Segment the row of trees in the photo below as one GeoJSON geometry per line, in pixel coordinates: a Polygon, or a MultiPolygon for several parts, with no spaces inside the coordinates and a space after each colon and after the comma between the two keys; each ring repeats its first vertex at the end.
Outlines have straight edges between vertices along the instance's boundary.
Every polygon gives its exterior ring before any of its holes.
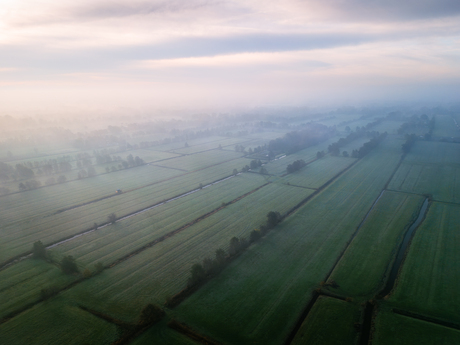
{"type": "Polygon", "coordinates": [[[333,143],[328,146],[328,152],[337,157],[340,153],[340,148],[365,135],[371,136],[375,137],[379,133],[374,131],[369,133],[369,129],[383,121],[383,118],[379,118],[363,127],[356,127],[356,131],[349,133],[345,138],[341,138],[336,142],[333,143]]]}
{"type": "Polygon", "coordinates": [[[402,144],[402,150],[404,154],[407,154],[415,143],[417,139],[417,136],[414,134],[406,134],[405,137],[406,141],[402,144]]]}
{"type": "Polygon", "coordinates": [[[271,211],[267,214],[267,219],[266,223],[261,225],[260,228],[252,231],[249,236],[249,240],[244,238],[231,237],[229,244],[228,255],[223,248],[216,249],[214,258],[207,257],[200,263],[194,264],[191,268],[188,284],[189,289],[201,285],[205,280],[221,271],[230,260],[245,249],[251,244],[255,242],[265,235],[268,231],[277,225],[282,219],[282,218],[279,212],[271,211]]]}
{"type": "Polygon", "coordinates": [[[321,124],[314,123],[310,123],[307,128],[299,131],[295,131],[285,134],[282,138],[278,138],[269,142],[268,149],[275,153],[279,152],[283,152],[287,154],[290,154],[311,146],[315,145],[329,138],[335,133],[335,129],[326,126],[321,124]]]}
{"type": "Polygon", "coordinates": [[[288,174],[297,171],[306,166],[306,162],[304,160],[300,159],[295,161],[291,164],[288,165],[286,169],[288,174]]]}
{"type": "Polygon", "coordinates": [[[374,148],[382,141],[386,138],[387,134],[387,132],[385,132],[373,138],[368,142],[364,143],[362,147],[357,150],[353,150],[352,153],[352,157],[355,158],[362,158],[374,148]]]}

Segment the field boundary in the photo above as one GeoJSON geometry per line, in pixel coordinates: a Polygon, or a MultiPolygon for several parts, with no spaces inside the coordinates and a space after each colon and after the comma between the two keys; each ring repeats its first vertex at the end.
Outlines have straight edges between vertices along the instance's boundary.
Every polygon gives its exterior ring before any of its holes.
{"type": "Polygon", "coordinates": [[[457,330],[460,330],[460,325],[452,322],[444,321],[443,320],[432,317],[427,316],[409,311],[404,310],[396,308],[393,308],[392,311],[393,313],[408,317],[415,319],[420,320],[427,322],[436,324],[442,326],[457,330]]]}

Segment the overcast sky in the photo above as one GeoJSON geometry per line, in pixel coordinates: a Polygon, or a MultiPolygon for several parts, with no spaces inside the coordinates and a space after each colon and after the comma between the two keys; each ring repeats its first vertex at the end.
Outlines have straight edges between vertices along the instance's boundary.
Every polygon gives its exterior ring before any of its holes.
{"type": "Polygon", "coordinates": [[[281,1],[253,0],[163,0],[143,1],[129,0],[109,1],[87,0],[0,0],[0,114],[17,109],[54,109],[58,107],[194,107],[280,105],[307,105],[311,103],[410,100],[453,101],[460,95],[460,0],[285,0],[281,1]]]}

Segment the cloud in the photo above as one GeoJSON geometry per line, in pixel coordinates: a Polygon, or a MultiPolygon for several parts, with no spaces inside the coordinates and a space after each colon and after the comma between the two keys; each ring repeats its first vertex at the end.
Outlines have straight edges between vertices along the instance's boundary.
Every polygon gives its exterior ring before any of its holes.
{"type": "Polygon", "coordinates": [[[444,17],[460,16],[460,2],[457,0],[344,0],[310,0],[304,1],[296,0],[298,5],[304,10],[313,9],[324,18],[351,20],[360,22],[379,21],[390,21],[413,20],[444,17]]]}

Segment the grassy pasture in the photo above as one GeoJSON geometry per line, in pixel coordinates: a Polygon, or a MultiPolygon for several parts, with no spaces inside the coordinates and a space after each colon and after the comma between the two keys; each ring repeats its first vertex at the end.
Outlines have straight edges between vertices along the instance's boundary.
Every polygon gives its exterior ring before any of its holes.
{"type": "Polygon", "coordinates": [[[414,145],[407,156],[405,157],[404,162],[410,164],[429,164],[452,165],[460,165],[460,157],[459,144],[439,142],[423,141],[416,141],[414,145]]]}
{"type": "Polygon", "coordinates": [[[418,141],[413,147],[410,153],[408,154],[393,178],[388,187],[388,189],[421,194],[431,194],[435,200],[439,201],[456,202],[460,202],[460,153],[458,144],[418,141]]]}
{"type": "Polygon", "coordinates": [[[129,343],[132,345],[150,345],[154,344],[169,345],[197,345],[198,343],[184,335],[166,326],[168,321],[165,317],[165,319],[151,327],[143,334],[131,342],[129,343]]]}
{"type": "Polygon", "coordinates": [[[457,127],[452,117],[453,116],[443,115],[436,115],[435,118],[435,126],[433,132],[433,137],[460,137],[460,131],[457,127]]]}
{"type": "Polygon", "coordinates": [[[1,197],[0,216],[2,226],[19,220],[23,221],[29,218],[37,216],[42,217],[63,208],[79,204],[110,195],[114,195],[117,189],[128,190],[166,179],[170,177],[182,174],[180,171],[172,171],[169,169],[146,165],[86,179],[60,184],[38,189],[1,197]]]}
{"type": "Polygon", "coordinates": [[[432,323],[412,318],[387,311],[380,311],[375,320],[375,329],[372,340],[372,345],[404,345],[408,344],[429,345],[435,344],[438,345],[452,345],[460,343],[460,331],[432,323]]]}
{"type": "Polygon", "coordinates": [[[460,306],[460,296],[457,291],[460,284],[460,255],[458,249],[460,242],[460,235],[457,228],[460,223],[460,206],[433,202],[424,221],[416,232],[398,278],[396,287],[390,297],[391,304],[399,308],[450,321],[460,323],[460,317],[458,313],[460,306]]]}
{"type": "Polygon", "coordinates": [[[180,227],[185,224],[214,209],[220,207],[222,202],[228,202],[267,182],[262,176],[254,174],[243,174],[213,186],[206,188],[182,198],[170,202],[143,213],[118,222],[112,225],[73,240],[51,249],[52,257],[61,257],[65,255],[71,255],[76,258],[78,263],[91,269],[93,265],[99,261],[108,264],[139,247],[180,227]]]}
{"type": "Polygon", "coordinates": [[[184,147],[179,149],[175,149],[174,152],[186,154],[191,154],[203,151],[217,149],[221,144],[222,148],[233,150],[236,144],[243,144],[248,142],[249,140],[242,137],[230,138],[221,137],[219,140],[215,140],[208,142],[202,143],[187,147],[184,147]]]}
{"type": "MultiPolygon", "coordinates": [[[[189,143],[189,147],[193,147],[203,145],[207,145],[212,143],[216,143],[213,147],[217,148],[220,143],[230,138],[216,135],[213,136],[200,138],[184,141],[176,142],[165,144],[163,144],[149,148],[149,150],[158,151],[173,151],[180,150],[185,148],[185,142],[189,143]]],[[[244,142],[244,140],[239,139],[244,142]]]]}
{"type": "Polygon", "coordinates": [[[391,268],[391,263],[394,259],[405,232],[416,218],[424,200],[421,196],[386,191],[378,201],[330,276],[330,280],[334,280],[339,286],[338,288],[329,288],[331,292],[356,299],[363,300],[372,298],[377,292],[383,288],[385,281],[385,276],[391,268]]]}
{"type": "Polygon", "coordinates": [[[221,150],[213,150],[205,152],[193,154],[193,155],[182,156],[175,159],[171,160],[164,161],[159,163],[161,166],[168,167],[175,169],[182,169],[188,171],[194,171],[208,167],[220,163],[228,161],[235,160],[242,157],[242,153],[233,152],[221,150]]]}
{"type": "Polygon", "coordinates": [[[63,303],[59,296],[52,300],[41,303],[0,326],[0,343],[11,345],[37,344],[58,345],[67,344],[82,345],[80,344],[108,345],[117,339],[117,333],[116,326],[74,306],[63,303]]]}
{"type": "MultiPolygon", "coordinates": [[[[167,199],[189,191],[198,187],[200,183],[206,184],[230,175],[233,168],[243,164],[244,158],[210,167],[205,170],[185,175],[134,191],[103,200],[50,216],[44,217],[50,210],[41,210],[37,200],[43,201],[52,200],[54,204],[44,206],[58,207],[59,198],[55,196],[48,199],[26,199],[29,203],[24,205],[18,204],[16,208],[0,213],[8,218],[10,224],[1,228],[0,232],[3,240],[0,244],[0,261],[29,250],[33,242],[41,240],[45,245],[92,227],[94,222],[100,224],[107,221],[107,215],[113,212],[119,217],[149,206],[167,199]],[[23,211],[28,217],[19,218],[23,211]]],[[[44,189],[27,192],[23,194],[48,190],[44,189]]],[[[89,191],[91,186],[82,184],[89,191]]]]}
{"type": "Polygon", "coordinates": [[[287,175],[282,180],[293,185],[311,188],[317,188],[321,186],[340,172],[357,160],[353,158],[336,157],[328,155],[317,160],[298,171],[287,175]]]}
{"type": "Polygon", "coordinates": [[[40,299],[40,289],[48,288],[52,286],[59,288],[63,287],[75,280],[75,276],[64,275],[59,268],[52,264],[47,263],[41,260],[30,259],[19,263],[4,270],[0,271],[0,319],[9,313],[17,310],[29,303],[33,303],[40,299]]]}
{"type": "Polygon", "coordinates": [[[218,276],[181,304],[175,311],[179,318],[196,329],[207,333],[212,337],[223,342],[235,344],[251,344],[255,341],[265,344],[279,344],[286,338],[302,309],[310,298],[310,293],[324,278],[345,246],[351,235],[363,218],[395,168],[399,158],[399,153],[393,142],[387,140],[339,178],[321,193],[278,226],[260,242],[251,247],[218,276]]]}
{"type": "Polygon", "coordinates": [[[304,322],[290,345],[328,345],[333,344],[337,345],[341,344],[346,345],[357,343],[358,333],[354,327],[354,322],[359,322],[361,314],[358,306],[345,301],[324,296],[320,296],[313,306],[304,322]]]}
{"type": "Polygon", "coordinates": [[[265,165],[265,166],[270,174],[278,175],[282,175],[286,173],[286,169],[287,165],[292,164],[295,160],[303,159],[306,163],[315,159],[318,151],[323,151],[327,152],[327,148],[331,143],[336,142],[339,138],[335,137],[330,139],[316,145],[297,152],[286,156],[283,158],[271,161],[265,165]]]}
{"type": "Polygon", "coordinates": [[[191,266],[207,257],[213,257],[216,249],[221,248],[227,250],[231,238],[235,236],[240,237],[247,237],[251,231],[266,221],[266,214],[271,210],[277,210],[282,213],[294,206],[308,195],[308,191],[303,190],[299,193],[297,188],[281,185],[271,184],[216,213],[202,221],[129,259],[95,277],[78,285],[65,293],[66,298],[126,320],[132,320],[144,305],[151,302],[162,304],[166,298],[178,292],[185,287],[189,274],[191,266]],[[287,200],[281,204],[279,200],[287,200]]]}

